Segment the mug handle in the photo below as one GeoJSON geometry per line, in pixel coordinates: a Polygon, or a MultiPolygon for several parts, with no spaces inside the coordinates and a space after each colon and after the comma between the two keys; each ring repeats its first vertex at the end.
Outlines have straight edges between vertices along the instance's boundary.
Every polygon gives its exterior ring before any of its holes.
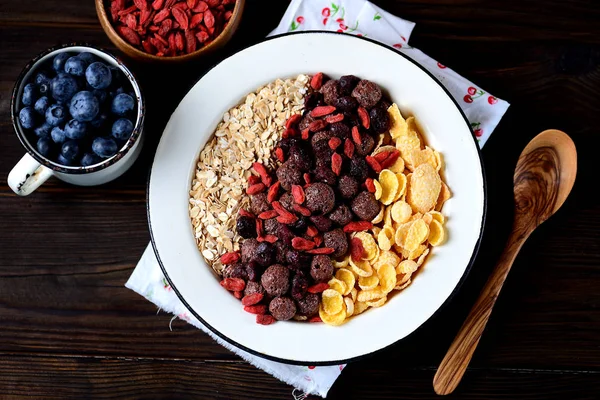
{"type": "Polygon", "coordinates": [[[8,176],[8,184],[13,191],[18,195],[23,196],[29,195],[34,191],[49,178],[53,175],[53,171],[37,162],[33,157],[26,153],[17,164],[12,169],[8,176]]]}

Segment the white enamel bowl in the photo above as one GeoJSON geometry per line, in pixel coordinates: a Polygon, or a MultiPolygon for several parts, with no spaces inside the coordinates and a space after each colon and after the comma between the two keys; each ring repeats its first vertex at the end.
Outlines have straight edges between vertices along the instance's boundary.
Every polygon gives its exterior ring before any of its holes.
{"type": "Polygon", "coordinates": [[[455,102],[437,81],[421,67],[394,50],[371,41],[343,34],[312,32],[275,37],[246,49],[221,62],[200,79],[181,102],[166,127],[156,154],[149,180],[148,215],[154,249],[163,270],[176,293],[193,314],[218,336],[238,347],[257,355],[282,362],[311,365],[340,363],[378,351],[409,335],[435,313],[451,295],[468,269],[477,251],[485,217],[485,182],[479,151],[467,121],[455,102]],[[369,310],[339,327],[295,322],[281,322],[268,326],[257,325],[254,316],[244,312],[239,301],[223,289],[196,247],[188,211],[188,194],[198,155],[226,111],[260,86],[277,78],[292,77],[302,73],[312,74],[321,71],[335,78],[350,73],[378,83],[399,106],[404,114],[416,117],[429,144],[443,154],[445,178],[454,195],[442,209],[447,216],[448,241],[433,250],[423,269],[408,288],[394,296],[383,307],[369,310]]]}

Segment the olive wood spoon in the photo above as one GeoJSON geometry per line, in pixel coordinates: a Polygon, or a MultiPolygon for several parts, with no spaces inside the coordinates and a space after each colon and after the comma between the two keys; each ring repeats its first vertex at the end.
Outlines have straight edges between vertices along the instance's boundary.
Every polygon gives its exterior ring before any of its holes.
{"type": "Polygon", "coordinates": [[[532,232],[560,208],[569,194],[574,184],[577,168],[577,157],[575,145],[568,135],[558,130],[546,130],[531,140],[520,155],[514,175],[514,189],[515,211],[512,230],[503,253],[470,312],[441,363],[433,380],[434,389],[437,394],[444,395],[451,393],[459,384],[480,339],[502,286],[521,247],[532,232]]]}

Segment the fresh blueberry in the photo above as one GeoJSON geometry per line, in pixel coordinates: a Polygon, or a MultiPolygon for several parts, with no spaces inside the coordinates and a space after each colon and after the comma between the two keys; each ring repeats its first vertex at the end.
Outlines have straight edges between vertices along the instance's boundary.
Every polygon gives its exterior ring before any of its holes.
{"type": "Polygon", "coordinates": [[[123,84],[128,81],[126,80],[124,75],[121,70],[117,67],[111,65],[109,68],[111,71],[112,81],[111,88],[117,88],[123,85],[123,84]]]}
{"type": "Polygon", "coordinates": [[[87,131],[87,125],[85,122],[81,122],[73,119],[66,124],[64,129],[66,136],[70,139],[81,139],[86,135],[87,131]]]}
{"type": "Polygon", "coordinates": [[[53,127],[50,134],[53,141],[58,144],[62,143],[67,140],[67,137],[64,129],[58,126],[54,127],[53,127]]]}
{"type": "Polygon", "coordinates": [[[65,63],[65,72],[75,76],[82,77],[84,76],[87,66],[87,62],[78,56],[73,56],[68,59],[65,63]]]}
{"type": "Polygon", "coordinates": [[[52,126],[47,123],[43,123],[43,124],[39,126],[34,129],[34,132],[36,136],[41,138],[44,137],[49,137],[52,129],[52,126]]]}
{"type": "Polygon", "coordinates": [[[127,140],[133,131],[134,125],[129,119],[122,118],[115,121],[112,126],[112,136],[117,139],[122,140],[127,140]]]}
{"type": "Polygon", "coordinates": [[[101,105],[105,103],[108,98],[108,93],[104,90],[93,89],[92,92],[96,98],[97,98],[101,105]]]}
{"type": "Polygon", "coordinates": [[[105,114],[99,114],[94,120],[90,122],[90,124],[92,127],[97,129],[102,127],[106,122],[108,120],[108,116],[105,114]]]}
{"type": "Polygon", "coordinates": [[[25,129],[32,129],[36,124],[36,120],[37,120],[35,112],[33,108],[31,107],[25,107],[20,111],[19,116],[19,120],[21,124],[21,126],[25,129]]]}
{"type": "Polygon", "coordinates": [[[56,72],[63,72],[64,70],[64,66],[66,62],[71,56],[71,55],[65,52],[63,52],[56,55],[53,60],[53,67],[56,72]]]}
{"type": "Polygon", "coordinates": [[[37,100],[34,106],[35,111],[42,115],[44,115],[50,104],[50,100],[47,96],[43,96],[37,100]]]}
{"type": "Polygon", "coordinates": [[[37,141],[36,146],[38,152],[44,157],[49,157],[50,154],[52,149],[52,143],[50,139],[46,137],[42,137],[37,141]]]}
{"type": "Polygon", "coordinates": [[[67,166],[69,166],[73,165],[73,160],[66,159],[62,154],[58,154],[57,158],[57,162],[62,165],[67,166]]]}
{"type": "Polygon", "coordinates": [[[96,56],[89,52],[80,52],[82,53],[78,54],[78,57],[85,61],[86,63],[91,64],[97,61],[97,60],[96,56]]]}
{"type": "Polygon", "coordinates": [[[90,64],[86,70],[85,74],[87,82],[89,85],[96,89],[104,89],[109,87],[111,83],[112,79],[111,72],[109,68],[104,64],[100,62],[95,62],[90,64]]]}
{"type": "Polygon", "coordinates": [[[71,140],[64,142],[61,148],[61,154],[65,159],[70,160],[74,160],[77,156],[79,152],[79,147],[76,141],[72,140],[71,140]]]}
{"type": "Polygon", "coordinates": [[[34,104],[37,99],[38,95],[38,91],[37,86],[33,83],[29,83],[24,87],[22,97],[22,103],[27,106],[30,106],[34,104]]]}
{"type": "Polygon", "coordinates": [[[125,93],[121,93],[116,96],[113,100],[111,107],[112,113],[120,116],[124,116],[133,111],[135,107],[135,103],[133,97],[125,93]]]}
{"type": "Polygon", "coordinates": [[[79,121],[89,122],[93,120],[99,112],[100,104],[98,100],[91,92],[87,91],[81,91],[74,95],[71,101],[70,105],[69,110],[73,118],[79,121]]]}
{"type": "Polygon", "coordinates": [[[78,89],[78,84],[74,77],[70,75],[64,73],[60,73],[51,81],[51,87],[52,95],[54,99],[60,102],[65,103],[71,99],[78,89]]]}
{"type": "Polygon", "coordinates": [[[103,158],[107,158],[112,156],[117,153],[118,148],[116,142],[111,138],[97,137],[92,144],[92,151],[97,155],[103,158]]]}
{"type": "Polygon", "coordinates": [[[61,105],[57,104],[53,104],[47,109],[45,113],[46,121],[49,125],[53,126],[57,126],[65,122],[67,118],[67,112],[65,108],[61,105]]]}
{"type": "Polygon", "coordinates": [[[48,73],[43,71],[40,71],[36,76],[34,81],[38,86],[42,84],[50,84],[51,80],[51,79],[48,73]]]}
{"type": "Polygon", "coordinates": [[[48,83],[44,83],[40,84],[38,90],[39,92],[42,96],[49,95],[51,90],[51,84],[50,82],[48,83]]]}
{"type": "Polygon", "coordinates": [[[100,157],[99,158],[96,154],[90,153],[85,153],[83,157],[81,159],[80,164],[85,167],[93,165],[101,162],[102,161],[100,157]]]}

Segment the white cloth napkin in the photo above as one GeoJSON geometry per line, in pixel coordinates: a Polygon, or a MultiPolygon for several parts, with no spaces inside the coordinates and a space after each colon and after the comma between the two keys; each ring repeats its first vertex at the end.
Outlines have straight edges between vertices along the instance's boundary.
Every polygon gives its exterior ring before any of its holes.
{"type": "MultiPolygon", "coordinates": [[[[341,31],[351,34],[365,36],[383,43],[399,50],[419,63],[437,77],[457,101],[467,117],[479,141],[479,145],[483,146],[508,108],[508,103],[491,95],[445,66],[429,57],[419,50],[410,46],[408,42],[415,24],[390,14],[366,0],[292,0],[280,24],[270,35],[294,31],[321,30],[341,31]]],[[[181,302],[172,290],[162,272],[150,244],[146,249],[128,282],[125,286],[140,294],[163,310],[173,314],[207,333],[218,343],[241,357],[248,362],[296,388],[292,393],[294,399],[303,399],[309,394],[325,396],[346,365],[322,367],[289,365],[271,361],[252,355],[225,342],[211,332],[197,320],[181,302]]]]}

